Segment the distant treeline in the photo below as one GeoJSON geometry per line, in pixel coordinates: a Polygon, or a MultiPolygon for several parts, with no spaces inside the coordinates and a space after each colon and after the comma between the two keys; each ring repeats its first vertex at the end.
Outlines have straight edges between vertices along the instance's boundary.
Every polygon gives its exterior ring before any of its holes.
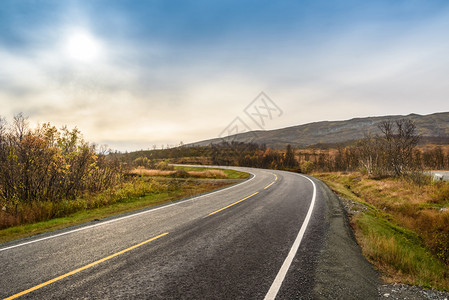
{"type": "Polygon", "coordinates": [[[122,155],[122,160],[133,165],[153,167],[161,160],[165,159],[175,163],[198,163],[229,166],[229,165],[277,169],[285,169],[308,173],[315,171],[362,171],[374,177],[399,176],[413,172],[420,172],[427,169],[449,169],[449,155],[440,145],[430,149],[421,149],[417,147],[420,141],[416,131],[416,125],[411,120],[399,120],[395,122],[386,121],[381,123],[379,127],[381,134],[373,136],[366,136],[363,140],[355,141],[348,145],[331,148],[324,147],[320,149],[305,148],[295,149],[289,146],[282,150],[274,150],[265,146],[253,143],[231,142],[223,142],[219,144],[213,144],[206,147],[192,147],[184,146],[161,150],[139,151],[122,155]]]}
{"type": "Polygon", "coordinates": [[[283,152],[268,148],[264,145],[260,145],[255,143],[231,142],[221,142],[223,143],[206,146],[195,146],[193,147],[185,146],[167,149],[149,150],[143,150],[119,155],[122,162],[134,166],[140,166],[148,168],[156,168],[158,164],[161,160],[166,160],[172,163],[188,163],[227,166],[243,166],[261,168],[284,169],[298,168],[298,162],[294,154],[293,148],[290,146],[283,152]]]}

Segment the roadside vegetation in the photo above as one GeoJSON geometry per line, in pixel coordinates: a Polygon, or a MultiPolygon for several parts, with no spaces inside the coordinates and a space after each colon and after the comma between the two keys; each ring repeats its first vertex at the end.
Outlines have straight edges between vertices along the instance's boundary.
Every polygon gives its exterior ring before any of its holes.
{"type": "Polygon", "coordinates": [[[206,167],[177,166],[173,166],[164,161],[164,162],[159,163],[156,169],[148,169],[143,166],[136,166],[138,167],[133,169],[128,173],[138,175],[157,176],[161,176],[173,178],[192,178],[215,179],[245,179],[249,177],[250,174],[230,169],[221,169],[206,167]]]}
{"type": "Polygon", "coordinates": [[[373,179],[359,172],[350,173],[316,173],[312,175],[321,179],[337,193],[343,197],[363,204],[366,209],[361,210],[351,218],[351,224],[355,231],[355,234],[364,254],[384,275],[384,279],[391,282],[401,282],[409,284],[449,291],[449,182],[434,182],[428,177],[426,181],[419,184],[405,178],[393,178],[373,179]]]}
{"type": "Polygon", "coordinates": [[[42,124],[31,130],[26,118],[20,114],[15,116],[13,123],[9,124],[0,118],[0,242],[77,224],[133,210],[160,204],[192,196],[229,185],[249,176],[249,174],[237,171],[186,167],[173,167],[165,161],[159,161],[154,170],[150,170],[138,163],[128,164],[119,161],[116,154],[100,149],[96,145],[85,142],[77,129],[70,130],[65,127],[59,129],[49,124],[42,124]]]}
{"type": "MultiPolygon", "coordinates": [[[[436,182],[423,172],[425,162],[429,162],[429,153],[423,154],[417,147],[419,139],[415,132],[415,125],[409,121],[398,121],[394,123],[384,121],[378,126],[383,135],[369,136],[358,142],[356,147],[350,150],[357,159],[352,162],[357,166],[358,171],[349,170],[345,172],[317,173],[312,174],[325,182],[336,192],[347,199],[358,202],[365,207],[351,216],[351,222],[356,237],[365,255],[382,273],[387,281],[400,282],[449,291],[449,182],[436,182]]],[[[443,167],[445,158],[443,151],[431,151],[436,159],[443,167]]]]}

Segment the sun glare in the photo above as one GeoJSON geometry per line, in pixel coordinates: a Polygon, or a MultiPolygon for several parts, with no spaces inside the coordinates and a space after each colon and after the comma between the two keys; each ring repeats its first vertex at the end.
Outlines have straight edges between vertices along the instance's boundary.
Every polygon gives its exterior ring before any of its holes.
{"type": "Polygon", "coordinates": [[[86,32],[79,31],[71,34],[68,37],[65,48],[67,53],[70,58],[78,61],[87,62],[92,62],[99,58],[101,48],[100,44],[93,36],[86,32]]]}

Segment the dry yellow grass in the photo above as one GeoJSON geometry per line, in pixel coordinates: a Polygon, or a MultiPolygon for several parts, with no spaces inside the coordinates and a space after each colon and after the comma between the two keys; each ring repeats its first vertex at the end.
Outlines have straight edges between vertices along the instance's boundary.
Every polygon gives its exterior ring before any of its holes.
{"type": "Polygon", "coordinates": [[[173,174],[175,171],[158,170],[152,169],[151,169],[138,168],[134,169],[129,173],[133,174],[151,176],[165,176],[173,174]]]}
{"type": "MultiPolygon", "coordinates": [[[[187,172],[191,177],[200,178],[227,178],[227,176],[224,171],[220,170],[205,170],[203,171],[187,171],[187,172]]],[[[176,171],[161,170],[151,169],[137,168],[132,170],[130,173],[133,174],[151,176],[168,176],[172,175],[176,173],[176,171]]]]}
{"type": "Polygon", "coordinates": [[[356,231],[356,235],[364,253],[378,268],[386,274],[384,278],[388,280],[434,287],[449,291],[449,183],[444,182],[422,185],[418,185],[404,179],[387,179],[377,180],[362,176],[360,173],[322,173],[314,175],[327,183],[335,191],[348,198],[369,204],[371,208],[367,213],[361,213],[352,220],[352,224],[356,231]]]}
{"type": "Polygon", "coordinates": [[[225,178],[227,177],[225,173],[221,170],[208,170],[204,171],[188,171],[189,174],[194,177],[198,177],[215,178],[225,178]]]}

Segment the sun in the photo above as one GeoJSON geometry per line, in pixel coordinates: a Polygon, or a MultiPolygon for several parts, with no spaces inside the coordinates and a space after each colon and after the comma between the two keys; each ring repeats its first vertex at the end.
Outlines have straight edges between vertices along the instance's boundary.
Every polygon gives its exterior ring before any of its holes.
{"type": "Polygon", "coordinates": [[[65,44],[65,49],[68,57],[74,60],[82,62],[92,62],[99,58],[101,50],[101,45],[99,41],[93,36],[87,32],[81,31],[77,31],[69,34],[65,44]]]}

